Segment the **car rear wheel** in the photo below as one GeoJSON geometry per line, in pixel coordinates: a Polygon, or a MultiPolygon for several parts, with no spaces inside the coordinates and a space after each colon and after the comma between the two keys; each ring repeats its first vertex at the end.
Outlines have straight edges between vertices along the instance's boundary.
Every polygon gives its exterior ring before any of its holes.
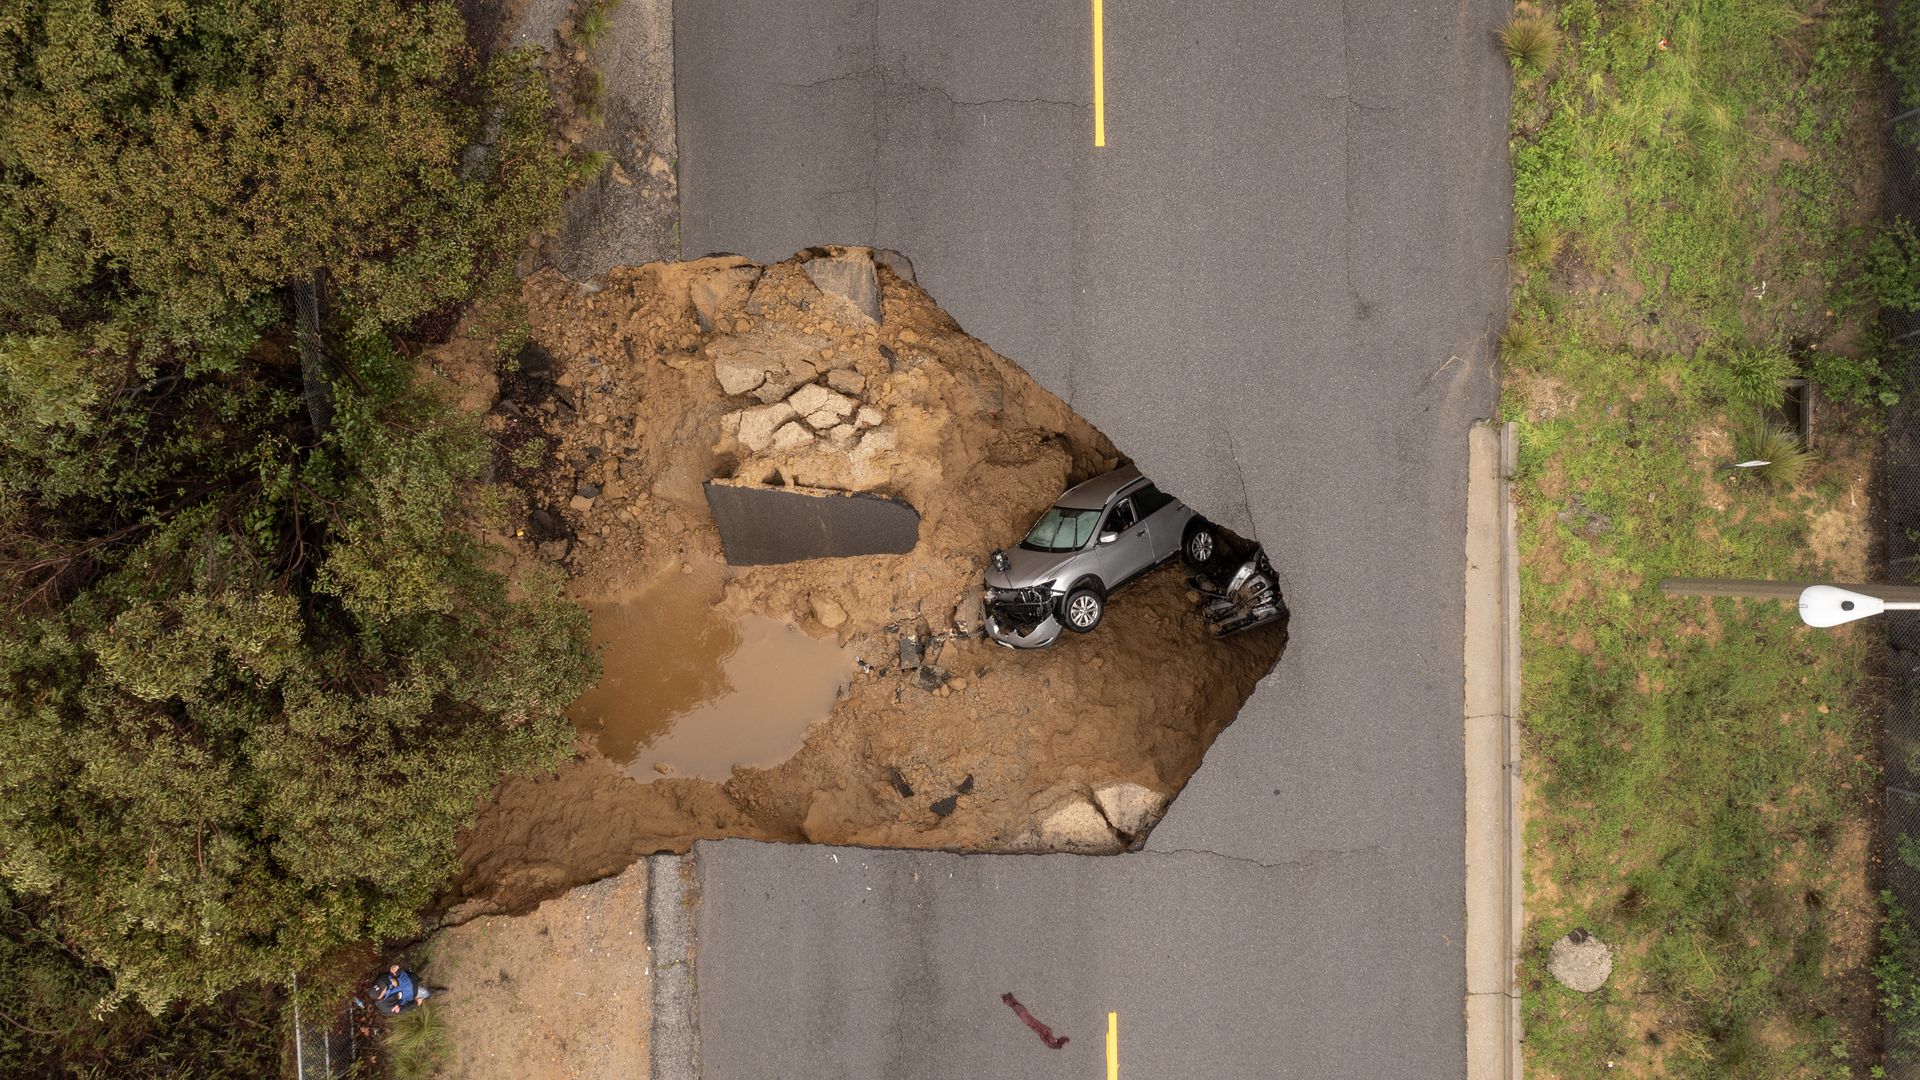
{"type": "Polygon", "coordinates": [[[1219,550],[1218,539],[1211,524],[1203,519],[1197,518],[1188,526],[1182,547],[1182,556],[1187,565],[1195,569],[1204,568],[1212,562],[1219,550]]]}
{"type": "Polygon", "coordinates": [[[1096,589],[1084,586],[1072,590],[1063,603],[1064,621],[1068,629],[1080,633],[1088,633],[1097,627],[1104,615],[1104,599],[1096,589]]]}

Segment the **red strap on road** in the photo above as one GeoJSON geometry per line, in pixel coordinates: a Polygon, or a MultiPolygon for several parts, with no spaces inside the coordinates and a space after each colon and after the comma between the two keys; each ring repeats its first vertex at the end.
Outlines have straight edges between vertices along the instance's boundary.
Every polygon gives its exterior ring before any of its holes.
{"type": "Polygon", "coordinates": [[[1010,993],[1002,993],[1001,1000],[1006,1004],[1037,1034],[1050,1049],[1059,1050],[1068,1043],[1069,1038],[1063,1035],[1057,1037],[1050,1028],[1034,1016],[1010,993]]]}

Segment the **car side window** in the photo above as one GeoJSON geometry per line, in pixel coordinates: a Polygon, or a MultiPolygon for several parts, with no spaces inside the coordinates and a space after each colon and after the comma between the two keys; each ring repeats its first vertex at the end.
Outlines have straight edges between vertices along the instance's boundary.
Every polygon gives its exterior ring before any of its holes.
{"type": "Polygon", "coordinates": [[[1159,511],[1174,501],[1172,497],[1161,492],[1150,484],[1135,492],[1132,498],[1140,519],[1144,519],[1159,511]]]}
{"type": "Polygon", "coordinates": [[[1133,500],[1129,498],[1122,501],[1115,506],[1109,514],[1107,526],[1107,531],[1114,532],[1121,532],[1134,526],[1138,520],[1134,510],[1133,500]]]}

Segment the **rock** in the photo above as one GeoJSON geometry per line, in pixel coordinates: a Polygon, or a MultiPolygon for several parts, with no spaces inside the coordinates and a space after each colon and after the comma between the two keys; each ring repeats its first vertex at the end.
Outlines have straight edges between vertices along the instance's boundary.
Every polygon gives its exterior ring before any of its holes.
{"type": "Polygon", "coordinates": [[[914,790],[904,775],[898,767],[889,767],[889,783],[902,798],[909,798],[913,796],[914,790]]]}
{"type": "Polygon", "coordinates": [[[884,421],[884,413],[880,410],[871,406],[862,406],[856,414],[856,426],[862,429],[876,427],[884,421]]]}
{"type": "Polygon", "coordinates": [[[595,499],[581,495],[575,495],[570,499],[569,506],[573,511],[584,514],[592,510],[595,499]]]}
{"type": "Polygon", "coordinates": [[[1110,852],[1119,850],[1122,844],[1098,809],[1082,797],[1074,795],[1042,816],[1039,825],[1040,841],[1047,848],[1091,852],[1110,852]]]}
{"type": "Polygon", "coordinates": [[[672,773],[673,769],[671,765],[663,761],[656,761],[652,767],[655,772],[664,775],[668,775],[672,773]]]}
{"type": "Polygon", "coordinates": [[[590,499],[596,499],[601,493],[601,489],[599,485],[591,482],[584,482],[579,484],[576,490],[577,495],[590,499]]]}
{"type": "Polygon", "coordinates": [[[839,417],[829,410],[821,410],[804,417],[807,424],[817,430],[824,432],[839,426],[839,417]]]}
{"type": "Polygon", "coordinates": [[[756,365],[731,356],[715,357],[713,362],[716,376],[724,393],[731,396],[745,394],[762,385],[767,380],[767,371],[756,365]]]}
{"type": "Polygon", "coordinates": [[[1556,980],[1571,989],[1584,993],[1590,993],[1600,988],[1610,975],[1612,966],[1610,949],[1586,929],[1577,929],[1556,941],[1551,948],[1548,963],[1548,970],[1556,980]]]}
{"type": "Polygon", "coordinates": [[[772,447],[776,432],[796,416],[792,407],[783,402],[739,411],[737,424],[738,428],[737,437],[740,443],[751,452],[761,453],[772,447]]]}
{"type": "Polygon", "coordinates": [[[923,655],[923,649],[919,639],[909,635],[902,635],[898,640],[898,652],[899,666],[904,669],[916,668],[920,665],[923,655]]]}
{"type": "Polygon", "coordinates": [[[837,423],[853,413],[857,405],[853,399],[817,384],[810,383],[801,387],[786,400],[799,415],[806,416],[824,412],[832,417],[832,423],[837,423]]]}
{"type": "Polygon", "coordinates": [[[948,679],[948,673],[943,669],[930,665],[924,665],[919,668],[916,677],[916,684],[922,689],[930,692],[943,690],[948,679]]]}
{"type": "Polygon", "coordinates": [[[1165,795],[1138,784],[1129,782],[1113,782],[1097,788],[1094,793],[1094,799],[1106,819],[1115,830],[1128,837],[1138,836],[1152,826],[1164,812],[1168,801],[1165,795]]]}
{"type": "Polygon", "coordinates": [[[874,249],[872,257],[876,263],[889,269],[897,276],[909,283],[917,283],[913,266],[909,258],[900,252],[890,249],[874,249]]]}
{"type": "MultiPolygon", "coordinates": [[[[694,309],[696,321],[703,332],[712,332],[718,320],[721,309],[732,305],[759,276],[759,270],[749,265],[741,265],[712,271],[696,278],[689,284],[689,299],[694,309]]],[[[648,164],[651,173],[655,155],[651,155],[648,164]]]]}
{"type": "Polygon", "coordinates": [[[824,626],[829,629],[836,629],[845,623],[848,617],[846,611],[839,605],[830,599],[815,597],[810,600],[814,617],[824,626]]]}
{"type": "Polygon", "coordinates": [[[543,558],[553,561],[559,561],[564,559],[570,551],[571,543],[563,538],[541,543],[537,546],[538,554],[543,558]]]}
{"type": "Polygon", "coordinates": [[[797,422],[789,422],[775,432],[772,441],[772,448],[777,451],[785,451],[797,449],[812,444],[815,440],[815,434],[797,422]]]}
{"type": "Polygon", "coordinates": [[[843,423],[825,430],[825,437],[837,448],[844,450],[852,446],[857,436],[857,432],[853,425],[843,423]]]}
{"type": "Polygon", "coordinates": [[[802,269],[821,293],[847,300],[857,313],[874,323],[881,323],[883,316],[873,258],[864,253],[850,253],[844,255],[811,259],[802,265],[802,269]]]}
{"type": "Polygon", "coordinates": [[[929,805],[929,810],[938,817],[943,818],[952,814],[957,807],[958,795],[951,795],[945,798],[937,800],[929,805]]]}
{"type": "Polygon", "coordinates": [[[966,689],[967,683],[965,679],[961,678],[956,678],[951,680],[948,684],[954,691],[962,691],[966,689]]]}
{"type": "Polygon", "coordinates": [[[810,361],[797,357],[782,362],[768,371],[766,381],[753,391],[753,396],[762,402],[770,403],[784,399],[798,388],[809,383],[818,375],[810,361]]]}
{"type": "Polygon", "coordinates": [[[828,372],[826,384],[834,390],[851,395],[858,395],[864,391],[866,379],[859,372],[850,368],[836,368],[828,372]]]}

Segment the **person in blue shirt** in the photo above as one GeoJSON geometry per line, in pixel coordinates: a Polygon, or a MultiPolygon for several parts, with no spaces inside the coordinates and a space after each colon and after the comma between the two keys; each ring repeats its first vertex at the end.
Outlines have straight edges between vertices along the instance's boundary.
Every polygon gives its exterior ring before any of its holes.
{"type": "Polygon", "coordinates": [[[409,971],[402,969],[399,964],[392,964],[386,974],[377,978],[374,985],[376,993],[375,1006],[378,1011],[394,1014],[409,1011],[430,996],[428,989],[409,971]]]}

